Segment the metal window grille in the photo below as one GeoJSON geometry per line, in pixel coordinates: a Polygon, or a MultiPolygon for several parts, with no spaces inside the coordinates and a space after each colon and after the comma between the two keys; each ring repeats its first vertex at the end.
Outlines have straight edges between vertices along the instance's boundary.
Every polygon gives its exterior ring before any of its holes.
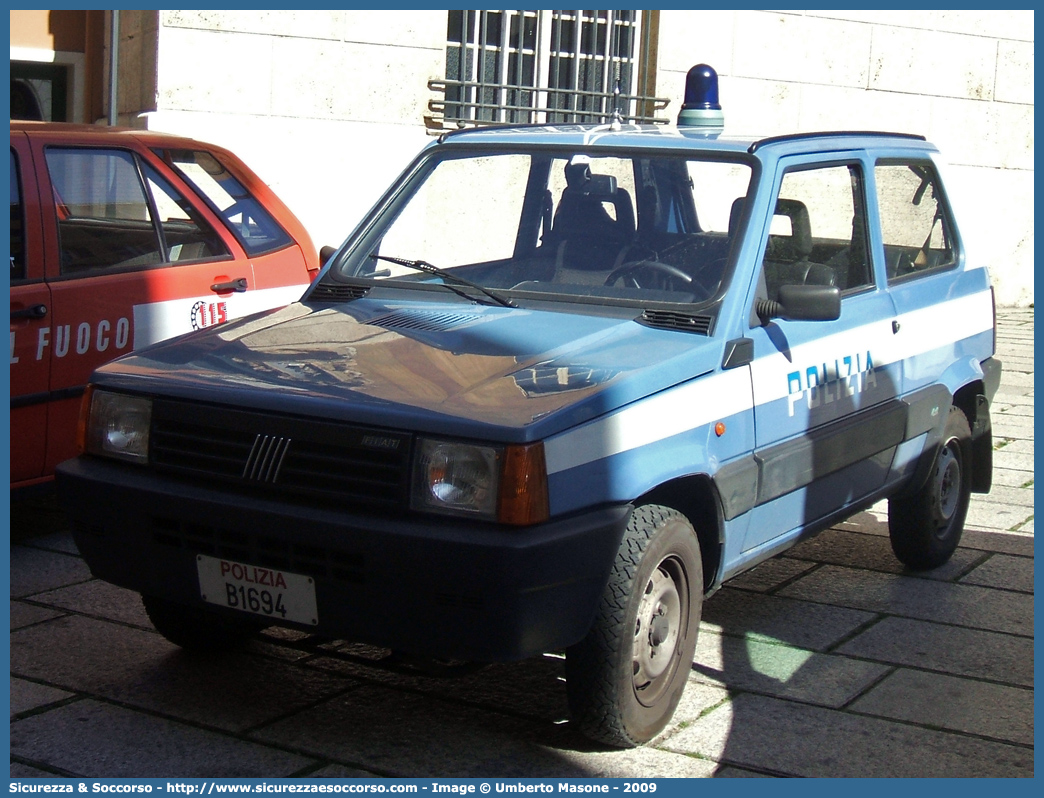
{"type": "MultiPolygon", "coordinates": [[[[617,112],[624,121],[662,123],[668,120],[657,118],[655,112],[667,106],[667,100],[643,94],[637,90],[642,64],[639,57],[650,48],[642,39],[649,29],[640,11],[620,10],[576,11],[458,11],[449,11],[446,80],[429,81],[429,88],[444,95],[429,102],[430,126],[438,129],[468,125],[536,123],[547,124],[597,123],[610,121],[617,112]]],[[[645,84],[651,65],[645,64],[645,84]]]]}

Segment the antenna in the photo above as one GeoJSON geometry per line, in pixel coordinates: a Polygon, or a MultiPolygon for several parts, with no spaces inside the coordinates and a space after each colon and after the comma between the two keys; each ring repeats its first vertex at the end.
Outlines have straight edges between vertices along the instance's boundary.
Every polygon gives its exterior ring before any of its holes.
{"type": "Polygon", "coordinates": [[[621,94],[619,72],[619,67],[617,67],[617,75],[613,98],[613,109],[610,127],[614,132],[622,129],[623,117],[619,105],[619,99],[621,94]]]}
{"type": "Polygon", "coordinates": [[[618,45],[618,30],[614,22],[614,15],[610,10],[610,34],[611,40],[608,54],[614,69],[613,105],[610,126],[611,131],[617,132],[622,129],[623,117],[620,107],[621,87],[621,57],[615,57],[618,45]]]}

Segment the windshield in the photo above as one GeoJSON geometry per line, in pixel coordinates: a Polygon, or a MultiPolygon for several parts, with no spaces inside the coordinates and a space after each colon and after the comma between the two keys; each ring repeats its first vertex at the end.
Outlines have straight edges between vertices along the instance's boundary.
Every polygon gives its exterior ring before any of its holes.
{"type": "MultiPolygon", "coordinates": [[[[449,154],[434,158],[336,267],[340,276],[474,292],[479,285],[505,304],[512,298],[637,302],[699,303],[714,298],[722,289],[737,224],[752,175],[748,163],[646,154],[625,157],[542,151],[528,152],[449,154]]],[[[488,301],[476,292],[475,301],[488,301]]]]}

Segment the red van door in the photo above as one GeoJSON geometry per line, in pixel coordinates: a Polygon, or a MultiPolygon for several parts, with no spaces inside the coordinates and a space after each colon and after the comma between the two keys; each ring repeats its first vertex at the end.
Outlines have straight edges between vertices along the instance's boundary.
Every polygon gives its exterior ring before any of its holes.
{"type": "Polygon", "coordinates": [[[25,136],[12,134],[10,164],[10,306],[11,482],[28,481],[42,477],[44,473],[51,354],[49,348],[40,344],[42,331],[48,327],[51,310],[51,297],[45,280],[41,227],[41,213],[31,154],[25,136]]]}

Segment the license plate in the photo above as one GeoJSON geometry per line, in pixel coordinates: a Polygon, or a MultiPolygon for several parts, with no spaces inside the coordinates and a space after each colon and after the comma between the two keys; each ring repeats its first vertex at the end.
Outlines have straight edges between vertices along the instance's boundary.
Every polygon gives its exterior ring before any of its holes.
{"type": "Polygon", "coordinates": [[[318,624],[314,582],[311,577],[197,554],[197,567],[201,596],[206,602],[278,620],[314,626],[318,624]]]}

